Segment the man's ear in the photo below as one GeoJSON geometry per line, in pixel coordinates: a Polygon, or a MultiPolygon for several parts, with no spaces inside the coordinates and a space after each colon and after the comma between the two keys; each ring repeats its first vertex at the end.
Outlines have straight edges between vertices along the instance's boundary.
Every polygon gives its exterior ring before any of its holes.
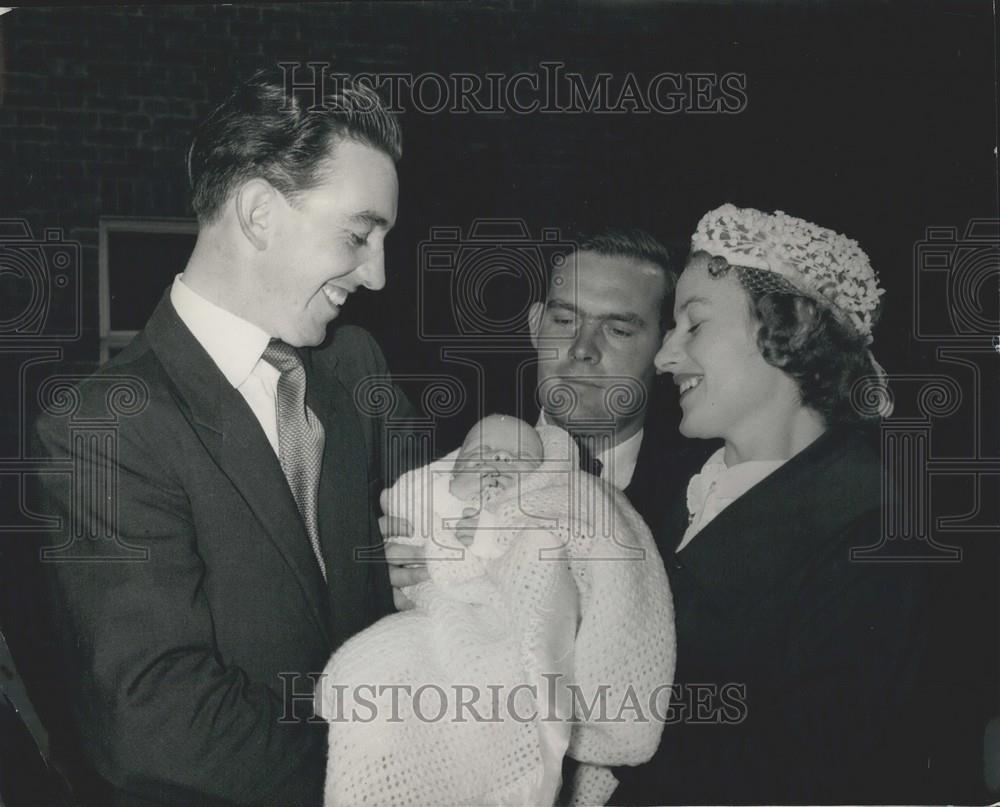
{"type": "Polygon", "coordinates": [[[543,302],[536,302],[530,305],[528,316],[528,324],[531,342],[536,351],[538,348],[538,336],[545,305],[543,302]]]}
{"type": "Polygon", "coordinates": [[[258,250],[266,249],[274,234],[274,217],[277,191],[264,179],[254,178],[242,184],[236,193],[234,200],[238,222],[243,233],[249,242],[258,250]]]}

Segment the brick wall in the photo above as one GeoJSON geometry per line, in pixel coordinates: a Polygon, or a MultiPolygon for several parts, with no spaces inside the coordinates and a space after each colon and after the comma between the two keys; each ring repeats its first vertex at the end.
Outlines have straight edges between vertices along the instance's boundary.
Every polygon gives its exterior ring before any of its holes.
{"type": "Polygon", "coordinates": [[[0,161],[4,176],[0,215],[25,217],[38,236],[45,227],[61,227],[66,237],[81,242],[83,258],[84,340],[67,349],[84,357],[96,358],[98,220],[101,215],[191,217],[183,160],[195,122],[232,86],[234,77],[277,59],[316,58],[346,60],[354,48],[346,39],[347,31],[371,24],[375,12],[369,4],[331,9],[320,6],[201,6],[68,9],[18,9],[0,19],[5,47],[4,99],[0,114],[0,161]]]}
{"type": "Polygon", "coordinates": [[[83,340],[67,347],[68,354],[91,362],[97,355],[97,228],[100,215],[189,217],[184,155],[195,123],[246,72],[279,60],[327,60],[343,72],[537,72],[540,61],[559,60],[581,74],[739,71],[747,74],[749,105],[741,115],[427,115],[405,112],[399,223],[388,244],[390,281],[386,291],[353,299],[345,314],[371,326],[397,364],[416,367],[428,362],[415,340],[414,290],[417,249],[433,225],[468,225],[475,216],[521,215],[535,228],[579,217],[639,223],[665,239],[683,241],[702,212],[723,201],[782,208],[848,232],[866,246],[897,304],[888,309],[880,340],[903,360],[911,358],[908,303],[913,244],[928,224],[957,224],[994,210],[992,93],[988,3],[956,15],[888,3],[866,6],[864,26],[850,5],[692,4],[537,3],[532,0],[496,0],[476,3],[355,3],[17,9],[1,18],[4,96],[0,109],[0,217],[24,216],[35,231],[56,227],[83,246],[83,340]]]}
{"type": "MultiPolygon", "coordinates": [[[[101,216],[190,217],[184,158],[195,123],[247,72],[280,61],[324,61],[343,72],[538,73],[540,62],[556,60],[584,76],[737,71],[747,76],[748,107],[739,115],[425,114],[406,107],[399,221],[387,244],[388,287],[377,294],[356,294],[342,316],[372,329],[397,372],[424,372],[442,369],[438,346],[418,339],[418,250],[435,226],[468,226],[476,217],[523,216],[533,233],[575,219],[638,224],[682,246],[700,214],[724,201],[786,210],[851,234],[868,250],[890,294],[878,337],[883,364],[895,370],[927,366],[930,348],[911,340],[912,249],[928,224],[955,224],[994,211],[992,46],[982,10],[968,15],[868,4],[863,26],[851,5],[687,3],[537,3],[530,0],[479,2],[281,4],[17,9],[1,18],[4,96],[0,109],[0,217],[24,217],[36,234],[53,227],[82,245],[82,339],[63,345],[66,357],[86,368],[98,358],[98,223],[101,216]]],[[[511,409],[510,357],[496,357],[486,372],[489,409],[511,409]]],[[[24,288],[0,276],[0,294],[15,310],[24,288]]],[[[73,311],[54,310],[53,317],[71,320],[73,311]]],[[[428,319],[449,313],[430,309],[428,319]]]]}

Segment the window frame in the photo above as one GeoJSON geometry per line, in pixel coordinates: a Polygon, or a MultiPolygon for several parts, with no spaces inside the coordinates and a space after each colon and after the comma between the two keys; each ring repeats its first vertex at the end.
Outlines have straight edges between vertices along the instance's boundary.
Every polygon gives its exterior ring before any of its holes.
{"type": "Polygon", "coordinates": [[[197,220],[186,218],[144,217],[101,216],[99,220],[99,241],[98,246],[99,268],[99,324],[100,364],[109,360],[111,350],[120,349],[135,337],[137,330],[112,330],[111,325],[111,306],[109,236],[114,233],[123,232],[146,234],[198,234],[197,220]]]}

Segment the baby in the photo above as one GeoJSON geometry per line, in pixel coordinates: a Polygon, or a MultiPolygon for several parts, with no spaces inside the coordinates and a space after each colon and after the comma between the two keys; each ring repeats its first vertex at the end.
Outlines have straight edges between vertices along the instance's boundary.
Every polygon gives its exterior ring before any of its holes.
{"type": "Polygon", "coordinates": [[[524,474],[539,469],[543,461],[544,449],[538,433],[524,421],[511,416],[494,414],[482,419],[468,432],[459,452],[450,475],[439,474],[432,484],[432,499],[429,503],[433,516],[430,534],[439,547],[455,547],[455,540],[468,546],[473,555],[482,558],[493,558],[502,554],[511,536],[502,532],[496,517],[500,502],[515,494],[524,474]],[[476,518],[476,529],[471,528],[468,521],[459,528],[459,518],[476,518]]]}
{"type": "Polygon", "coordinates": [[[569,686],[576,687],[587,704],[604,688],[621,695],[630,689],[643,699],[672,677],[674,660],[672,605],[666,575],[648,529],[619,491],[580,470],[575,446],[568,433],[550,424],[534,428],[512,416],[490,415],[473,426],[457,452],[405,474],[382,496],[383,511],[413,524],[413,536],[396,541],[422,546],[430,580],[403,590],[416,607],[387,617],[348,640],[329,661],[318,690],[317,711],[330,722],[326,804],[552,805],[559,788],[563,755],[569,752],[582,763],[574,796],[581,803],[599,804],[613,791],[614,778],[605,766],[639,764],[655,752],[663,724],[631,718],[612,723],[577,717],[569,686]],[[420,701],[421,693],[434,693],[432,700],[420,701]],[[631,562],[621,563],[624,546],[631,562]]]}
{"type": "Polygon", "coordinates": [[[478,499],[482,493],[489,499],[494,498],[498,489],[506,490],[515,483],[518,473],[537,469],[543,461],[543,445],[537,432],[522,420],[507,415],[490,415],[478,422],[468,433],[459,451],[449,485],[450,494],[463,501],[478,499]]]}

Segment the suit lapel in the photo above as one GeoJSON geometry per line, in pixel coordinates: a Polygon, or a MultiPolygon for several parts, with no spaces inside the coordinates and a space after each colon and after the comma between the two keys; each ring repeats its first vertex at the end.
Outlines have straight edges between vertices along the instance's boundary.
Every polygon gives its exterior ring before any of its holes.
{"type": "MultiPolygon", "coordinates": [[[[692,539],[689,545],[673,556],[673,565],[696,581],[699,587],[712,592],[712,601],[734,608],[760,607],[770,592],[780,589],[781,580],[808,564],[808,556],[820,550],[817,543],[841,522],[849,522],[862,502],[824,502],[816,493],[824,490],[827,471],[844,450],[844,436],[832,428],[806,448],[729,505],[692,539]]],[[[673,515],[675,528],[680,517],[685,519],[674,542],[675,549],[686,526],[686,504],[679,504],[673,515]]]]}
{"type": "Polygon", "coordinates": [[[326,434],[318,501],[318,522],[321,544],[327,571],[331,624],[335,626],[334,642],[360,629],[366,622],[363,605],[366,601],[367,567],[355,555],[355,551],[367,545],[370,540],[370,493],[368,487],[368,452],[363,436],[362,425],[350,391],[339,380],[335,372],[336,362],[325,361],[322,374],[313,365],[310,351],[301,351],[308,375],[307,403],[323,424],[326,434]]]}
{"type": "Polygon", "coordinates": [[[330,638],[322,577],[294,500],[277,458],[255,416],[243,397],[232,387],[177,315],[170,301],[168,289],[145,329],[146,338],[173,382],[206,449],[240,494],[284,559],[291,573],[302,589],[310,613],[329,642],[330,638]]]}

